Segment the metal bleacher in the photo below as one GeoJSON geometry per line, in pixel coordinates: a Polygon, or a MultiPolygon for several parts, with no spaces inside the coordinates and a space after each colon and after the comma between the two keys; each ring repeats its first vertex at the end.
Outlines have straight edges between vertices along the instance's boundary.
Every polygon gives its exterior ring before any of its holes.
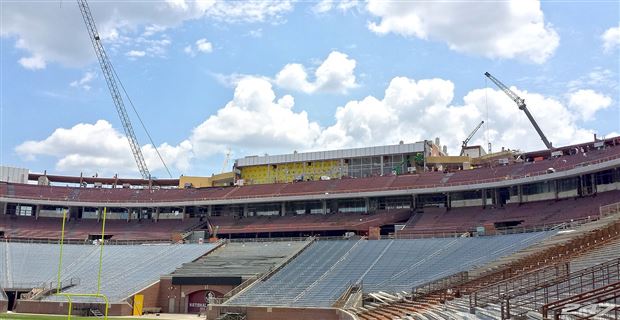
{"type": "MultiPolygon", "coordinates": [[[[101,286],[101,293],[107,296],[111,302],[118,302],[158,281],[161,276],[172,272],[184,263],[195,260],[215,248],[214,244],[162,244],[158,245],[109,245],[104,248],[103,255],[101,286]]],[[[26,289],[55,287],[57,280],[59,246],[55,244],[37,244],[4,242],[0,246],[0,287],[26,289]]],[[[97,289],[97,279],[100,247],[96,245],[64,245],[63,253],[62,283],[73,283],[63,293],[95,293],[97,289]],[[80,279],[72,282],[71,279],[80,279]]],[[[49,296],[43,300],[66,300],[62,297],[49,296]]],[[[84,298],[74,298],[75,302],[85,300],[84,298]]]]}
{"type": "Polygon", "coordinates": [[[227,301],[225,305],[292,306],[305,306],[330,307],[351,284],[362,283],[364,292],[386,291],[391,292],[409,291],[413,286],[440,278],[446,275],[470,269],[522,249],[556,233],[551,231],[545,232],[471,238],[445,238],[406,240],[317,241],[311,245],[299,256],[270,278],[264,279],[227,301]]]}
{"type": "Polygon", "coordinates": [[[307,243],[307,241],[284,241],[280,242],[262,242],[230,243],[223,245],[213,252],[195,261],[184,264],[173,273],[172,276],[179,277],[187,277],[208,275],[212,277],[221,276],[240,276],[244,279],[266,272],[303,248],[307,243]]]}

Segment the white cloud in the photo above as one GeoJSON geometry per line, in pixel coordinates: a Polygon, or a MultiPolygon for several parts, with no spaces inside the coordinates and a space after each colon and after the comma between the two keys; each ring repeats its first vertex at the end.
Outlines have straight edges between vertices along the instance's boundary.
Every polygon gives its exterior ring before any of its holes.
{"type": "Polygon", "coordinates": [[[211,43],[204,38],[200,39],[195,42],[195,47],[191,45],[184,47],[183,51],[187,54],[193,57],[196,56],[197,52],[207,53],[211,53],[213,51],[213,47],[212,43],[211,43]]]}
{"type": "Polygon", "coordinates": [[[610,28],[604,32],[601,36],[601,38],[603,42],[603,46],[604,52],[609,53],[611,53],[614,49],[619,48],[620,48],[620,26],[616,27],[614,27],[610,28]]]}
{"type": "MultiPolygon", "coordinates": [[[[55,169],[61,172],[76,174],[76,172],[95,173],[110,175],[116,173],[136,175],[137,168],[127,140],[125,136],[112,127],[110,123],[104,120],[100,120],[93,124],[81,123],[67,129],[63,128],[56,129],[51,135],[40,141],[27,141],[16,147],[16,152],[21,156],[27,159],[33,160],[38,156],[49,156],[57,159],[55,169]]],[[[185,170],[189,168],[189,162],[193,157],[191,143],[187,140],[182,142],[177,146],[172,146],[166,143],[162,144],[158,148],[168,166],[180,170],[185,170]]],[[[163,165],[159,159],[152,145],[149,144],[141,147],[148,167],[152,173],[163,169],[163,165]]]]}
{"type": "Polygon", "coordinates": [[[579,115],[582,120],[586,121],[593,120],[596,112],[610,106],[612,101],[610,97],[601,94],[589,89],[583,89],[570,93],[568,105],[572,112],[579,115]]]}
{"type": "Polygon", "coordinates": [[[96,77],[95,73],[90,71],[85,73],[81,79],[71,82],[70,85],[72,87],[81,88],[87,91],[91,89],[91,87],[89,83],[96,77]]]}
{"type": "Polygon", "coordinates": [[[231,23],[235,23],[244,22],[248,23],[267,22],[277,23],[282,20],[284,14],[292,11],[293,7],[292,2],[287,0],[277,1],[270,0],[266,1],[218,1],[207,11],[207,15],[212,18],[231,23]]]}
{"type": "Polygon", "coordinates": [[[390,1],[370,0],[367,5],[367,10],[373,15],[379,18],[380,22],[370,22],[368,26],[370,30],[379,34],[395,33],[422,39],[445,42],[452,50],[481,55],[491,58],[518,58],[542,64],[552,55],[559,44],[559,36],[549,23],[545,23],[539,0],[485,1],[450,1],[446,2],[420,1],[390,1]]]}
{"type": "Polygon", "coordinates": [[[28,57],[29,58],[23,57],[18,60],[18,61],[20,65],[27,69],[32,70],[44,69],[46,67],[46,63],[44,59],[40,56],[36,56],[28,57]]]}
{"type": "Polygon", "coordinates": [[[333,0],[322,0],[316,4],[312,7],[312,11],[318,14],[325,13],[330,11],[335,8],[336,8],[344,12],[356,7],[360,4],[358,0],[342,0],[337,3],[333,0]]]}
{"type": "Polygon", "coordinates": [[[329,11],[332,10],[334,4],[333,2],[335,1],[331,0],[322,0],[316,4],[312,7],[312,10],[316,13],[324,13],[329,11]]]}
{"type": "MultiPolygon", "coordinates": [[[[381,99],[370,96],[358,101],[351,101],[336,110],[335,124],[324,129],[313,147],[314,149],[352,147],[397,143],[401,140],[408,141],[417,141],[441,137],[441,143],[447,145],[450,153],[455,154],[459,152],[461,142],[482,119],[487,123],[469,144],[486,146],[486,134],[497,150],[503,146],[514,149],[531,150],[544,147],[525,115],[502,91],[496,90],[475,89],[466,94],[461,105],[453,104],[454,86],[451,81],[440,79],[415,80],[403,77],[397,77],[392,80],[381,99]],[[485,118],[488,105],[489,119],[485,118]]],[[[540,95],[512,88],[516,93],[525,98],[532,113],[550,141],[557,145],[583,141],[591,138],[591,131],[578,126],[575,121],[575,115],[557,100],[540,95]]]]}
{"type": "Polygon", "coordinates": [[[212,52],[213,48],[211,43],[206,40],[208,39],[203,38],[196,41],[196,46],[197,50],[204,53],[208,53],[212,52]]]}
{"type": "Polygon", "coordinates": [[[309,82],[307,70],[303,65],[294,63],[286,65],[276,76],[274,81],[280,87],[292,90],[301,91],[306,93],[321,92],[326,92],[345,93],[349,90],[358,86],[354,72],[356,65],[356,61],[345,54],[333,50],[316,70],[314,74],[316,78],[314,82],[309,82]]]}
{"type": "MultiPolygon", "coordinates": [[[[117,47],[120,52],[124,52],[142,38],[145,48],[140,50],[155,56],[163,56],[162,51],[168,46],[163,42],[171,40],[163,38],[154,40],[149,38],[170,28],[177,27],[185,21],[203,18],[211,18],[227,22],[250,22],[280,21],[284,14],[292,10],[292,3],[288,1],[260,1],[242,2],[236,1],[228,2],[175,0],[163,2],[125,2],[121,1],[111,2],[91,2],[90,7],[105,46],[112,54],[117,47]],[[160,43],[146,43],[149,39],[160,43]]],[[[20,64],[29,69],[43,69],[49,62],[59,63],[66,66],[79,67],[96,60],[86,29],[79,10],[75,4],[59,6],[56,2],[24,2],[15,1],[3,3],[0,12],[0,37],[15,39],[15,47],[25,52],[20,64]]]]}
{"type": "Polygon", "coordinates": [[[292,110],[294,103],[293,97],[289,94],[277,99],[269,81],[259,78],[246,77],[240,80],[236,87],[233,99],[194,129],[190,139],[197,155],[207,156],[216,152],[222,152],[228,146],[259,152],[272,149],[289,150],[296,148],[307,148],[319,136],[320,128],[317,123],[309,121],[307,113],[303,111],[298,113],[292,110]]]}
{"type": "Polygon", "coordinates": [[[135,50],[131,50],[126,53],[126,56],[134,58],[144,57],[146,54],[146,52],[145,51],[135,50]]]}

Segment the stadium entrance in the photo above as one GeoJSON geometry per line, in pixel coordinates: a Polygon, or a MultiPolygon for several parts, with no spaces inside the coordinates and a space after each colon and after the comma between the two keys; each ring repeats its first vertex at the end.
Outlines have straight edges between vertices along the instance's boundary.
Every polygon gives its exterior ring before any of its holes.
{"type": "Polygon", "coordinates": [[[197,314],[201,313],[205,313],[209,304],[216,302],[216,299],[222,298],[223,294],[217,291],[209,290],[200,290],[202,291],[197,291],[188,295],[187,313],[193,313],[197,314]]]}

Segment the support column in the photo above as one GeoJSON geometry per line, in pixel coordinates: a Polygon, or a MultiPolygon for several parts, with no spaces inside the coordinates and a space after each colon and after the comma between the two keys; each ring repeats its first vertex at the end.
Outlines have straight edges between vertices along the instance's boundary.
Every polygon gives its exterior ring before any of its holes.
{"type": "Polygon", "coordinates": [[[37,221],[40,215],[41,207],[41,205],[36,205],[35,210],[35,218],[37,221]]]}
{"type": "Polygon", "coordinates": [[[208,205],[207,208],[207,216],[209,217],[213,216],[212,215],[213,206],[212,205],[208,205]]]}
{"type": "Polygon", "coordinates": [[[186,206],[183,206],[182,209],[182,220],[185,220],[186,217],[185,217],[187,209],[186,206]]]}
{"type": "Polygon", "coordinates": [[[380,173],[383,177],[384,173],[384,157],[382,154],[380,157],[381,161],[380,159],[380,173]]]}
{"type": "Polygon", "coordinates": [[[446,208],[449,210],[451,207],[451,196],[449,192],[447,192],[446,195],[446,208]]]}
{"type": "Polygon", "coordinates": [[[327,201],[323,199],[324,200],[321,200],[322,209],[322,213],[324,216],[327,212],[327,201]]]}
{"type": "Polygon", "coordinates": [[[595,177],[595,173],[591,173],[590,175],[591,179],[592,193],[592,194],[596,194],[597,192],[596,181],[595,177]]]}
{"type": "Polygon", "coordinates": [[[482,205],[483,209],[486,209],[487,201],[487,191],[486,189],[482,189],[481,191],[481,195],[482,205]]]}
{"type": "Polygon", "coordinates": [[[0,202],[0,215],[6,215],[7,213],[7,207],[8,203],[6,202],[0,202]]]}
{"type": "Polygon", "coordinates": [[[499,208],[499,192],[496,187],[494,190],[493,188],[493,201],[492,199],[493,205],[497,208],[499,208]]]}
{"type": "Polygon", "coordinates": [[[365,204],[365,211],[367,214],[370,210],[369,211],[370,207],[370,203],[369,198],[364,198],[365,204]]]}
{"type": "Polygon", "coordinates": [[[286,204],[283,200],[283,202],[281,202],[281,211],[280,209],[281,216],[285,216],[286,214],[286,204]]]}
{"type": "Polygon", "coordinates": [[[161,208],[160,207],[156,207],[155,210],[155,212],[154,217],[156,222],[160,221],[159,220],[159,216],[161,211],[161,208]]]}
{"type": "Polygon", "coordinates": [[[102,218],[103,210],[103,208],[99,207],[97,209],[97,222],[100,222],[102,218]]]}
{"type": "Polygon", "coordinates": [[[557,201],[559,198],[559,188],[558,181],[557,179],[553,181],[553,185],[554,199],[557,201]]]}
{"type": "Polygon", "coordinates": [[[412,209],[414,209],[414,211],[417,207],[417,194],[413,194],[412,197],[412,209]]]}
{"type": "Polygon", "coordinates": [[[243,215],[244,217],[248,217],[248,205],[247,203],[243,205],[243,215]]]}
{"type": "Polygon", "coordinates": [[[518,185],[517,187],[518,197],[518,202],[520,205],[523,201],[523,187],[522,185],[518,185]]]}

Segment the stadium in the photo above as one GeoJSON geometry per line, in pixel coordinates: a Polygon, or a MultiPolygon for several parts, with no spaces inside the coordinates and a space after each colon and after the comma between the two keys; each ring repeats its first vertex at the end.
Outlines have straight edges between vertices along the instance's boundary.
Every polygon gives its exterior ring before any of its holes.
{"type": "MultiPolygon", "coordinates": [[[[526,316],[545,318],[570,315],[588,317],[604,311],[603,318],[617,318],[620,257],[620,137],[555,148],[553,154],[543,151],[521,153],[505,152],[478,160],[474,169],[450,170],[436,162],[447,161],[436,144],[428,142],[375,149],[338,151],[344,162],[352,162],[348,155],[407,158],[421,152],[426,160],[426,172],[412,160],[402,174],[390,173],[353,177],[193,188],[178,181],[56,176],[3,167],[3,181],[0,185],[0,213],[2,310],[23,313],[67,314],[66,301],[56,293],[88,294],[96,290],[99,244],[104,243],[100,293],[109,298],[109,315],[131,315],[137,312],[206,314],[208,319],[449,319],[470,317],[502,319],[526,316]],[[61,274],[57,278],[60,237],[65,238],[61,274]],[[581,306],[567,315],[567,303],[581,306]],[[100,229],[106,212],[104,235],[100,229]],[[61,235],[63,216],[68,220],[61,235]],[[68,187],[56,183],[75,184],[68,187]]],[[[73,314],[103,314],[103,302],[93,297],[74,297],[73,314]]],[[[308,155],[298,154],[306,165],[313,160],[308,155]]]]}
{"type": "MultiPolygon", "coordinates": [[[[439,78],[414,80],[400,75],[393,77],[382,101],[371,96],[345,103],[329,95],[347,94],[364,84],[370,93],[378,90],[373,83],[395,69],[406,74],[404,66],[372,65],[372,60],[394,61],[392,54],[412,51],[388,36],[388,52],[358,55],[372,66],[355,76],[356,60],[335,50],[315,68],[289,62],[274,77],[237,73],[243,63],[270,66],[272,60],[255,62],[252,55],[286,55],[285,50],[244,50],[245,46],[288,22],[282,15],[292,10],[292,2],[214,1],[131,2],[125,17],[114,2],[100,2],[102,25],[96,23],[87,0],[76,1],[106,86],[89,94],[109,93],[125,134],[117,133],[107,121],[58,129],[44,141],[10,139],[11,151],[36,166],[32,169],[6,165],[0,153],[0,319],[109,319],[307,320],[620,319],[620,139],[614,119],[600,120],[602,136],[581,125],[613,104],[611,98],[581,86],[617,91],[614,73],[599,66],[620,45],[619,28],[606,30],[602,55],[592,55],[598,65],[585,77],[550,84],[547,72],[534,81],[528,76],[514,81],[535,86],[567,87],[568,110],[554,98],[509,87],[488,72],[483,75],[500,90],[473,89],[453,105],[454,83],[439,78]],[[173,109],[186,118],[157,119],[157,129],[179,138],[188,129],[192,135],[177,146],[155,144],[110,60],[126,48],[125,60],[163,58],[178,62],[167,51],[177,27],[192,32],[191,21],[208,17],[222,37],[216,47],[203,37],[176,51],[186,62],[235,43],[227,56],[230,74],[191,65],[192,71],[171,66],[163,78],[173,78],[175,89],[196,90],[196,70],[235,90],[233,99],[192,129],[194,110],[173,109]],[[289,93],[277,99],[273,89],[302,92],[302,102],[314,93],[327,94],[316,101],[339,104],[332,127],[308,120],[308,112],[294,109],[294,99],[289,93]],[[210,176],[181,174],[181,169],[220,153],[219,147],[228,147],[222,171],[210,176]],[[126,107],[132,108],[151,144],[141,146],[126,107]],[[538,147],[521,150],[521,146],[491,147],[520,139],[536,140],[538,147]],[[462,127],[478,123],[455,151],[453,141],[461,141],[462,127]],[[563,142],[553,146],[542,129],[556,124],[552,137],[563,142]],[[244,152],[229,166],[231,151],[228,142],[244,152]],[[98,175],[113,167],[136,175],[98,175]],[[238,29],[240,24],[271,22],[253,30],[238,29]],[[173,176],[164,158],[172,158],[179,175],[173,176]],[[485,139],[471,140],[487,121],[485,139]],[[523,98],[547,105],[529,110],[523,98]],[[375,68],[387,74],[374,78],[365,72],[375,68]],[[54,172],[44,170],[51,159],[57,160],[54,172]],[[105,126],[93,135],[82,129],[105,126]],[[200,143],[208,151],[195,159],[200,143]],[[291,150],[285,154],[266,154],[273,150],[291,150]],[[154,177],[165,170],[170,178],[154,177]],[[130,150],[133,161],[124,161],[130,150]]],[[[329,26],[328,11],[371,13],[364,27],[383,36],[388,33],[447,43],[449,57],[434,44],[412,53],[437,70],[413,70],[422,73],[440,74],[448,69],[477,69],[481,60],[466,55],[480,55],[487,59],[522,59],[538,66],[550,58],[560,41],[552,23],[544,21],[539,2],[466,2],[467,13],[459,2],[426,7],[425,1],[323,2],[306,4],[319,23],[302,23],[300,29],[329,26]],[[475,20],[486,20],[490,12],[505,14],[506,25],[475,27],[475,20]]],[[[43,41],[25,41],[18,24],[46,19],[41,9],[2,3],[2,18],[11,26],[0,37],[14,37],[15,49],[32,53],[16,61],[29,71],[46,69],[46,61],[79,65],[89,59],[65,58],[62,53],[82,54],[75,44],[59,49],[49,43],[67,40],[54,38],[54,28],[73,28],[57,11],[53,25],[27,26],[30,37],[44,32],[43,41]],[[51,61],[38,51],[53,46],[51,61]]],[[[27,121],[5,121],[2,129],[34,135],[44,125],[29,113],[27,121]]],[[[159,87],[147,67],[136,78],[153,92],[169,93],[170,85],[159,87]]],[[[96,73],[89,70],[80,81],[69,82],[69,87],[88,93],[96,73]]],[[[16,89],[2,91],[2,103],[34,99],[16,89]]],[[[38,95],[68,104],[78,95],[44,91],[38,95]]],[[[195,95],[171,102],[162,98],[161,104],[194,105],[195,95]]],[[[570,62],[539,68],[545,72],[586,59],[570,56],[570,62]]],[[[327,28],[326,40],[351,17],[342,14],[337,28],[327,28]]],[[[91,117],[77,112],[53,111],[53,116],[91,117]]],[[[306,36],[287,33],[286,48],[306,36]]],[[[165,118],[156,102],[149,115],[165,118]]],[[[12,70],[16,83],[28,78],[12,70]]],[[[584,37],[571,29],[572,41],[584,37]]],[[[358,43],[344,46],[354,52],[358,43]]],[[[33,77],[29,86],[44,79],[33,77]]],[[[498,62],[493,67],[511,69],[498,62]]]]}

